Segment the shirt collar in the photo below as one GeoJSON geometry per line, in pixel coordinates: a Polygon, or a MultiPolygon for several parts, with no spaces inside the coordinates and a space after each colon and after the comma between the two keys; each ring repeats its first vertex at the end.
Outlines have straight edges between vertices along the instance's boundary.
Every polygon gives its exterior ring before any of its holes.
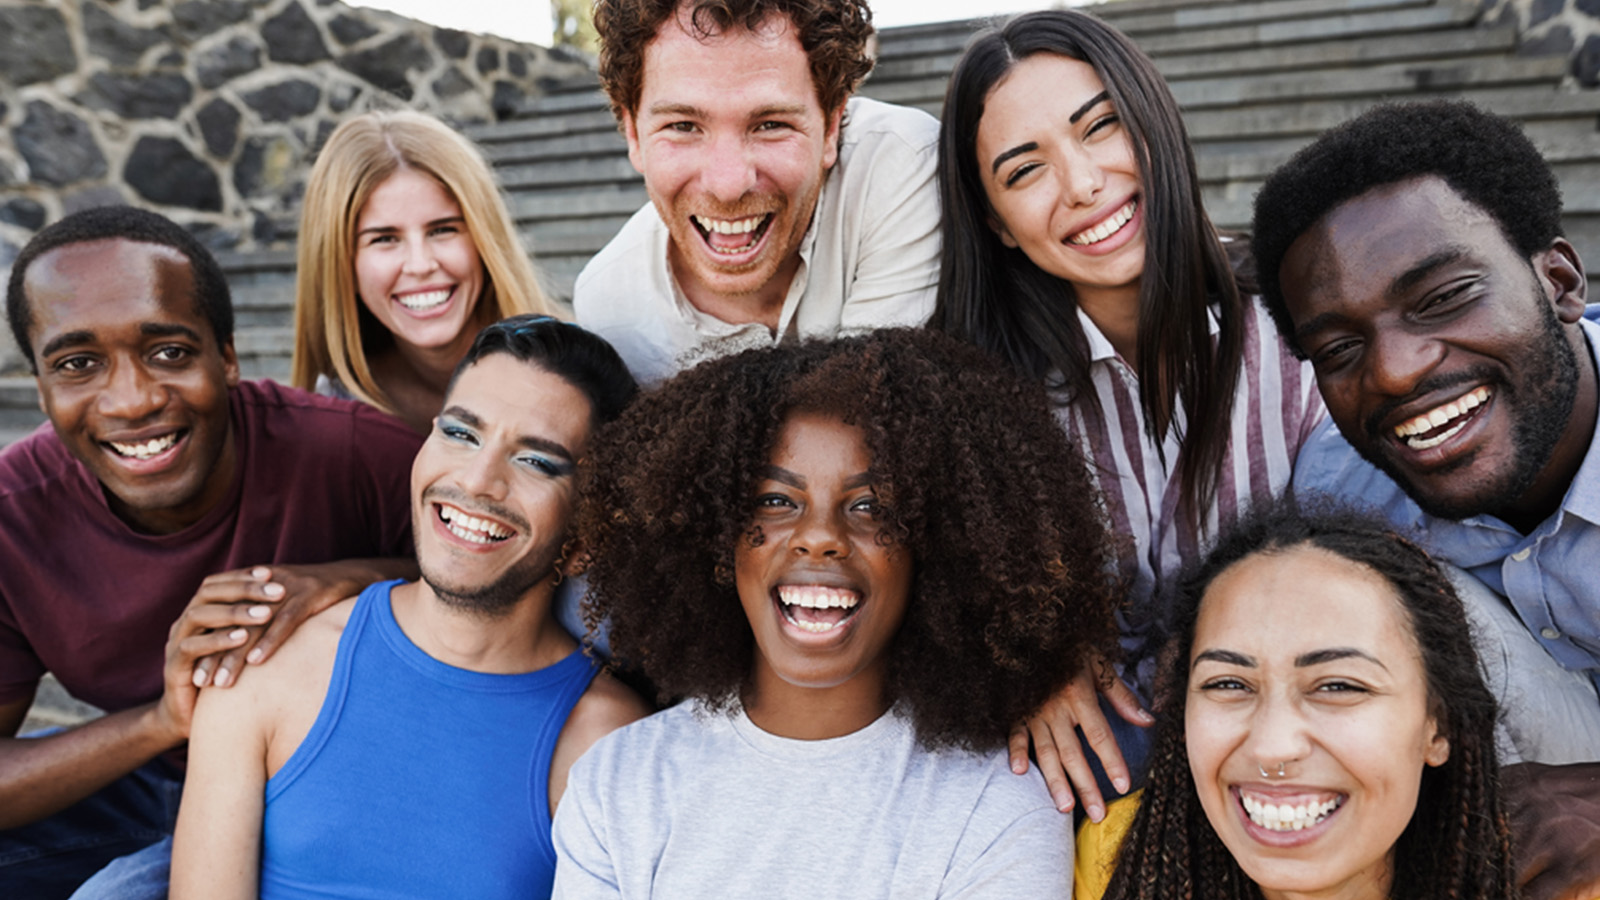
{"type": "MultiPolygon", "coordinates": [[[[1089,348],[1091,363],[1105,362],[1118,357],[1117,353],[1109,340],[1081,307],[1074,306],[1089,348]]],[[[1214,305],[1207,305],[1208,332],[1213,338],[1220,332],[1220,325],[1214,305]]]]}

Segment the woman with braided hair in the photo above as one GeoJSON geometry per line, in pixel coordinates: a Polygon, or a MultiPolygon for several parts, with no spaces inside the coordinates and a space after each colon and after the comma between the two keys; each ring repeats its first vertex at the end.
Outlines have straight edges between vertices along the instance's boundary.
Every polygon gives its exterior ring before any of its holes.
{"type": "MultiPolygon", "coordinates": [[[[1306,513],[1285,502],[1254,515],[1228,534],[1182,582],[1174,621],[1175,642],[1158,686],[1161,717],[1147,783],[1104,896],[1110,900],[1282,898],[1513,900],[1516,896],[1509,833],[1496,782],[1495,702],[1483,682],[1462,607],[1445,574],[1421,549],[1372,520],[1337,508],[1306,513]]],[[[1095,876],[1080,858],[1080,897],[1095,876]]]]}

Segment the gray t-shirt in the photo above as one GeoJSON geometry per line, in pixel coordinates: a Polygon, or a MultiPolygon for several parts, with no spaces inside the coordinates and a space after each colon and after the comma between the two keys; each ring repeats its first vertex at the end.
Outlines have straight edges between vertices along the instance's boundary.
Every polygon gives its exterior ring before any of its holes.
{"type": "Polygon", "coordinates": [[[916,742],[910,721],[893,711],[856,733],[822,742],[785,739],[760,730],[742,711],[732,716],[706,713],[698,704],[686,703],[628,726],[600,740],[574,765],[555,819],[553,837],[558,856],[554,898],[920,898],[1065,898],[1071,895],[1073,818],[1055,810],[1039,772],[1020,777],[1010,772],[1003,750],[984,756],[952,750],[928,751],[916,742]]]}

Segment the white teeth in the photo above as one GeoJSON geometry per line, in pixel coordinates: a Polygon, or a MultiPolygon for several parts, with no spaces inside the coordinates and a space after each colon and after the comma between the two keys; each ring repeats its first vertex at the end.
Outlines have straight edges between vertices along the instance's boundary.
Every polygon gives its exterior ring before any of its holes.
{"type": "Polygon", "coordinates": [[[693,218],[705,231],[723,234],[741,234],[755,231],[766,216],[758,216],[735,220],[719,220],[697,215],[693,218]]]}
{"type": "Polygon", "coordinates": [[[453,290],[447,289],[442,290],[400,295],[395,296],[397,300],[408,309],[415,311],[425,310],[443,304],[450,296],[453,290]]]}
{"type": "Polygon", "coordinates": [[[1069,237],[1070,242],[1080,245],[1088,245],[1100,242],[1115,233],[1132,218],[1137,208],[1137,200],[1131,200],[1110,217],[1096,226],[1073,235],[1069,237]]]}
{"type": "Polygon", "coordinates": [[[854,591],[809,585],[784,585],[777,588],[779,599],[787,605],[811,608],[827,608],[834,607],[848,609],[854,608],[859,602],[859,595],[854,591]]]}
{"type": "Polygon", "coordinates": [[[1444,404],[1395,427],[1395,434],[1414,449],[1421,450],[1436,446],[1459,432],[1466,423],[1462,421],[1438,435],[1424,439],[1418,436],[1460,419],[1486,401],[1490,395],[1489,388],[1481,386],[1455,400],[1444,404]]]}
{"type": "Polygon", "coordinates": [[[462,539],[477,543],[490,543],[508,538],[515,532],[496,522],[472,516],[454,507],[441,504],[439,508],[439,516],[451,532],[462,539]]]}
{"type": "Polygon", "coordinates": [[[107,442],[119,455],[143,460],[151,458],[165,451],[175,445],[178,439],[177,431],[169,434],[138,443],[107,442]]]}
{"type": "Polygon", "coordinates": [[[1344,800],[1340,797],[1335,797],[1323,802],[1303,803],[1296,805],[1283,804],[1279,805],[1261,801],[1241,792],[1242,805],[1253,823],[1268,830],[1281,832],[1302,830],[1318,824],[1340,806],[1344,800]]]}

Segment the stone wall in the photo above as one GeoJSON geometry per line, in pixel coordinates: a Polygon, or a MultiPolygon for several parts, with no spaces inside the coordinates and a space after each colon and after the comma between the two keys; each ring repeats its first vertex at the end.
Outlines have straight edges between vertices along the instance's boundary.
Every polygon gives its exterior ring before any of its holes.
{"type": "Polygon", "coordinates": [[[1600,86],[1600,0],[1481,0],[1484,24],[1514,24],[1520,33],[1519,53],[1526,55],[1567,55],[1571,60],[1570,72],[1577,82],[1587,87],[1600,86]]]}
{"type": "Polygon", "coordinates": [[[83,207],[126,202],[158,210],[188,225],[216,250],[279,247],[292,237],[309,158],[343,117],[377,106],[410,106],[461,124],[502,118],[551,82],[583,73],[589,64],[569,53],[446,29],[330,0],[0,0],[0,272],[6,270],[23,242],[42,225],[83,207]]]}

